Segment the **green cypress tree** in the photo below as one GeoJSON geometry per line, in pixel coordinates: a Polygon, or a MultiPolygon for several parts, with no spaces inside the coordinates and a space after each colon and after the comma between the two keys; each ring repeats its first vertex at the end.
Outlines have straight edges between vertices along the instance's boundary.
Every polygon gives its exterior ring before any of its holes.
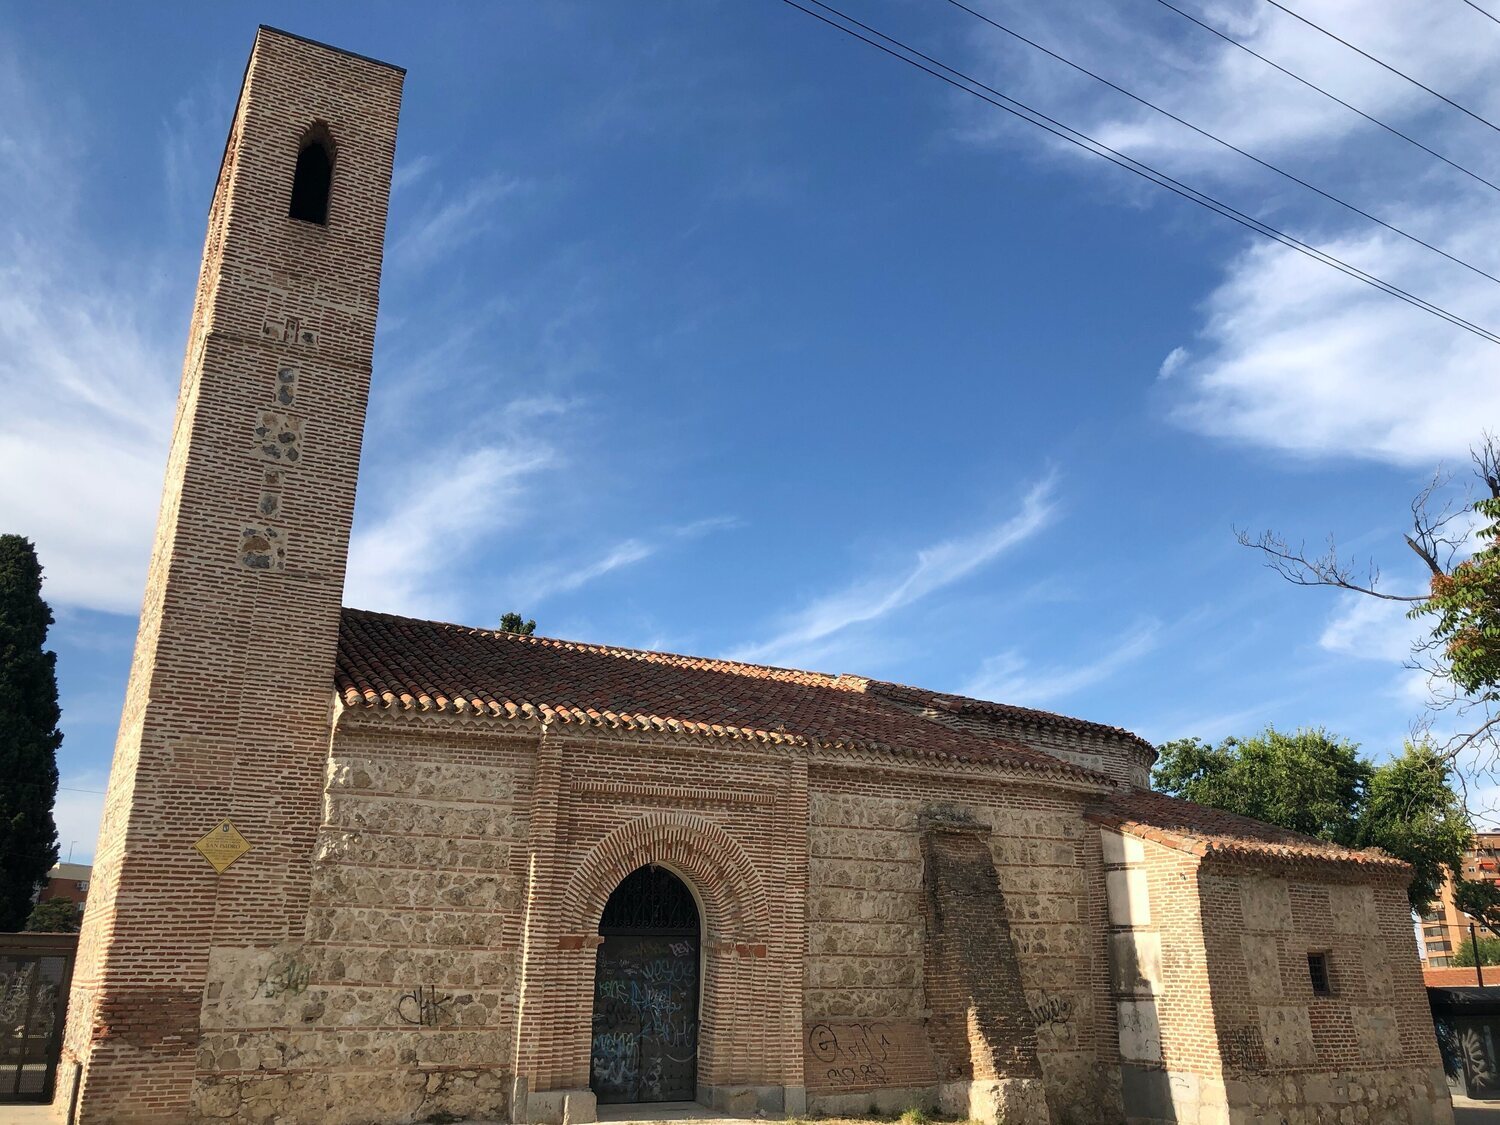
{"type": "Polygon", "coordinates": [[[0,932],[20,931],[32,911],[32,896],[58,857],[58,839],[52,811],[59,781],[55,755],[62,741],[54,653],[43,649],[53,616],[41,595],[42,573],[32,542],[18,535],[0,535],[0,932]]]}

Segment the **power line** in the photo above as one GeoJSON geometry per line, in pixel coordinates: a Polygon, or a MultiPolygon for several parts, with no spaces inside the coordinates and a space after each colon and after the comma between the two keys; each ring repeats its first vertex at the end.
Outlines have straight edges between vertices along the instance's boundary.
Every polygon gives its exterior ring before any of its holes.
{"type": "Polygon", "coordinates": [[[1500,278],[1351,203],[1232,143],[1104,77],[1096,72],[1002,24],[959,0],[947,0],[954,6],[1019,41],[1035,49],[1204,137],[1354,213],[1483,277],[1500,284],[1500,278]]]}
{"type": "Polygon", "coordinates": [[[1218,200],[1049,117],[954,68],[940,62],[856,20],[820,0],[809,0],[818,7],[900,48],[895,50],[792,0],[782,2],[901,61],[1076,146],[1084,149],[1256,232],[1500,346],[1500,335],[1477,325],[1444,308],[1400,288],[1218,200]],[[916,60],[920,59],[951,73],[956,79],[916,60]]]}
{"type": "Polygon", "coordinates": [[[1500,17],[1498,17],[1472,0],[1461,0],[1466,4],[1492,21],[1500,25],[1500,17]]]}
{"type": "Polygon", "coordinates": [[[1399,129],[1362,110],[1306,78],[1277,63],[1266,56],[1166,0],[1156,0],[1163,6],[1229,44],[1253,56],[1272,68],[1320,94],[1350,111],[1490,189],[1500,194],[1500,185],[1490,180],[1452,159],[1443,155],[1399,129]]]}
{"type": "Polygon", "coordinates": [[[1306,25],[1421,89],[1491,129],[1500,133],[1500,127],[1482,116],[1353,44],[1282,4],[1277,0],[1265,0],[1268,4],[1289,15],[1306,25]]]}

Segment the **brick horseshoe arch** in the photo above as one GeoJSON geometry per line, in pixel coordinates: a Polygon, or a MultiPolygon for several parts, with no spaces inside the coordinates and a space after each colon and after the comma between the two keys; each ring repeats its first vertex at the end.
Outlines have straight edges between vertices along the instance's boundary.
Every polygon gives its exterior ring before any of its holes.
{"type": "Polygon", "coordinates": [[[703,818],[676,812],[650,813],[612,830],[590,850],[573,877],[564,896],[561,912],[566,932],[595,934],[607,897],[631,871],[652,862],[667,866],[687,877],[703,901],[706,936],[711,940],[764,943],[769,935],[769,910],[762,878],[744,848],[719,825],[703,818]]]}

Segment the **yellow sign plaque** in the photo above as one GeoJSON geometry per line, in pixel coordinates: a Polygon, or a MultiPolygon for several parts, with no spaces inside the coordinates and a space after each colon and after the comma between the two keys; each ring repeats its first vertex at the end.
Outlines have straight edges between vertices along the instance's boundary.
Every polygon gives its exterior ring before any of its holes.
{"type": "Polygon", "coordinates": [[[223,873],[228,867],[250,850],[251,846],[229,819],[225,819],[193,846],[219,873],[223,873]]]}

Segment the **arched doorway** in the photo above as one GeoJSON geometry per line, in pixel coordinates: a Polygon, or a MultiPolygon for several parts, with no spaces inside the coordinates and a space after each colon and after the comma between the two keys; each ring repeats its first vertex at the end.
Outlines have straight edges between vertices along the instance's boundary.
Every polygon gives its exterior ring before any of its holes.
{"type": "Polygon", "coordinates": [[[691,1101],[696,1097],[698,1028],[700,922],[696,901],[687,886],[666,868],[645,865],[628,875],[610,896],[604,908],[598,930],[603,940],[597,951],[589,1085],[600,1103],[691,1101]]]}

